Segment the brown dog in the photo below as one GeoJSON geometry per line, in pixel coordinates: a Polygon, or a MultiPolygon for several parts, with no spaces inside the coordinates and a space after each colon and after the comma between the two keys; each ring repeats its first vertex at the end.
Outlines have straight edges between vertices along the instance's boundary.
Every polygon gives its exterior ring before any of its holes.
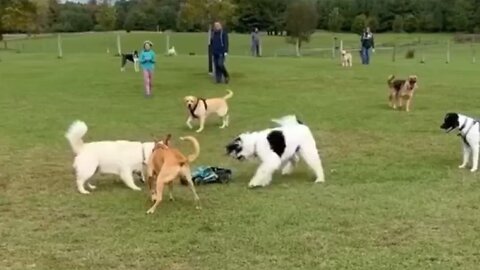
{"type": "Polygon", "coordinates": [[[416,75],[409,76],[407,80],[399,79],[395,79],[395,75],[389,75],[387,82],[389,89],[389,105],[394,109],[403,107],[403,101],[407,102],[406,103],[406,111],[409,112],[410,110],[410,106],[415,90],[418,88],[417,77],[416,75]]]}
{"type": "Polygon", "coordinates": [[[183,98],[189,111],[189,116],[186,123],[191,130],[193,128],[191,124],[192,120],[198,119],[200,123],[200,128],[196,131],[197,133],[203,131],[205,122],[207,117],[211,114],[215,113],[222,118],[223,122],[222,126],[220,128],[228,127],[229,123],[228,105],[226,100],[231,98],[233,96],[233,92],[231,90],[227,90],[228,94],[223,97],[206,99],[193,96],[187,96],[183,98]]]}
{"type": "Polygon", "coordinates": [[[148,160],[147,164],[148,186],[151,193],[151,198],[154,203],[152,207],[146,212],[151,215],[162,201],[164,185],[168,185],[170,201],[174,199],[172,193],[174,180],[179,178],[187,181],[193,193],[196,204],[196,208],[200,209],[199,199],[193,183],[189,164],[198,158],[200,151],[200,147],[198,141],[193,137],[189,136],[179,138],[182,140],[187,140],[193,143],[194,149],[194,153],[186,157],[177,149],[170,146],[170,141],[171,135],[168,135],[165,141],[157,141],[148,160]],[[155,182],[155,188],[152,187],[155,182]]]}

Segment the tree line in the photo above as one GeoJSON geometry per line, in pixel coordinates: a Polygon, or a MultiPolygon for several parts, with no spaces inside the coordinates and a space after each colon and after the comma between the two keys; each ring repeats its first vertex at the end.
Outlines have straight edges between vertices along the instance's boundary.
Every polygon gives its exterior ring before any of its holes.
{"type": "Polygon", "coordinates": [[[57,0],[0,0],[0,39],[2,33],[15,32],[31,33],[50,32],[70,32],[124,30],[146,30],[201,31],[205,31],[212,21],[220,19],[231,31],[248,32],[256,27],[273,35],[279,35],[304,28],[301,32],[309,33],[312,29],[323,29],[338,32],[352,32],[359,33],[367,25],[375,32],[480,32],[480,0],[221,0],[91,0],[84,4],[71,2],[61,3],[57,0]]]}

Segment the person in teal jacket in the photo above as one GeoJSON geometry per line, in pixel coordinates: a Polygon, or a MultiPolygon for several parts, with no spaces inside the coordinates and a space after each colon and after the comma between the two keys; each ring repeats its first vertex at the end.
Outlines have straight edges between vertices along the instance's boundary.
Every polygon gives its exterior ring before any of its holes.
{"type": "Polygon", "coordinates": [[[145,91],[145,97],[146,95],[148,97],[152,95],[152,85],[153,73],[155,66],[155,52],[150,48],[154,46],[152,42],[147,40],[148,41],[145,41],[143,46],[144,50],[141,52],[139,61],[143,71],[145,91]]]}

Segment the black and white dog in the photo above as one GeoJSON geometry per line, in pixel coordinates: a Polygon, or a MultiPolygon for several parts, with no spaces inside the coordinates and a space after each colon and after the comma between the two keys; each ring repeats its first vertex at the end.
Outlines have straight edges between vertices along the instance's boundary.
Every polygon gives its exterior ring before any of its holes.
{"type": "Polygon", "coordinates": [[[298,120],[294,115],[271,120],[279,125],[279,127],[253,132],[242,133],[226,146],[226,150],[227,154],[239,160],[243,160],[257,157],[261,160],[261,164],[253,177],[249,183],[248,187],[263,187],[270,184],[274,172],[281,168],[284,175],[292,172],[294,166],[298,161],[300,156],[314,172],[316,176],[316,183],[324,182],[324,173],[322,163],[317,149],[315,140],[309,128],[298,120]]]}
{"type": "Polygon", "coordinates": [[[125,71],[125,66],[127,63],[127,61],[131,62],[134,64],[134,68],[136,72],[139,72],[139,61],[138,51],[136,50],[132,53],[126,54],[122,54],[121,57],[121,70],[122,72],[125,71]]]}
{"type": "Polygon", "coordinates": [[[479,154],[480,140],[480,123],[475,119],[461,114],[455,113],[447,113],[445,116],[444,121],[440,128],[445,130],[448,133],[458,128],[459,132],[458,136],[462,137],[463,147],[463,161],[459,168],[464,168],[467,166],[470,156],[472,159],[472,167],[470,171],[473,172],[477,171],[478,165],[479,154]]]}

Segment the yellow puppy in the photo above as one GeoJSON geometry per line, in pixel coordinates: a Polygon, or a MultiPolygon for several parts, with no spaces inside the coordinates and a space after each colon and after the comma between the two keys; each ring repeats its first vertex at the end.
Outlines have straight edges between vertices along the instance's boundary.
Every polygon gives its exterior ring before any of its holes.
{"type": "Polygon", "coordinates": [[[226,96],[218,98],[212,98],[206,99],[198,97],[192,96],[187,96],[183,98],[189,111],[189,116],[186,123],[191,130],[193,128],[191,123],[193,119],[198,119],[200,123],[200,128],[196,131],[197,133],[203,131],[205,122],[207,117],[212,114],[216,114],[221,117],[223,122],[221,128],[228,127],[229,123],[228,107],[227,100],[233,96],[233,92],[231,90],[227,90],[228,94],[226,96]]]}
{"type": "Polygon", "coordinates": [[[154,203],[152,207],[147,212],[147,214],[152,214],[161,202],[163,197],[163,190],[165,185],[168,185],[170,200],[173,200],[173,196],[172,192],[174,180],[179,178],[185,180],[191,188],[198,210],[200,207],[199,202],[199,198],[196,192],[192,179],[190,167],[190,163],[197,159],[200,153],[200,147],[198,141],[193,137],[189,136],[179,138],[182,140],[188,140],[194,145],[194,153],[187,157],[181,153],[178,149],[170,146],[169,141],[172,135],[168,135],[165,141],[156,142],[152,152],[147,162],[148,184],[151,194],[151,198],[154,203]],[[152,187],[155,182],[155,188],[152,187]]]}
{"type": "Polygon", "coordinates": [[[352,67],[352,54],[346,51],[347,50],[342,50],[342,66],[345,67],[352,67]]]}

